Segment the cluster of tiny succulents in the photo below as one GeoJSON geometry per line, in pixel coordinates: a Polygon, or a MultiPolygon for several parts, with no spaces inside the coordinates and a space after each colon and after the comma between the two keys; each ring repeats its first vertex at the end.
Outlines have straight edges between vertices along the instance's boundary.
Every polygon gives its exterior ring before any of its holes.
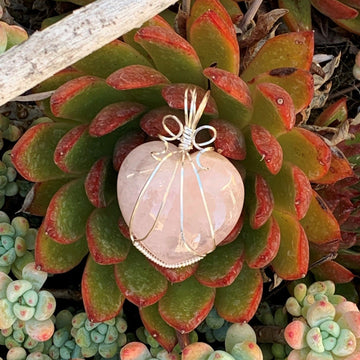
{"type": "Polygon", "coordinates": [[[49,275],[45,272],[37,269],[35,263],[31,262],[22,267],[21,278],[17,280],[12,280],[5,272],[0,272],[0,327],[1,331],[13,332],[13,338],[16,342],[15,333],[19,340],[26,335],[33,340],[42,342],[50,339],[54,332],[54,325],[52,317],[55,310],[56,304],[54,296],[48,290],[40,290],[49,275]],[[19,328],[24,327],[25,332],[19,328]],[[18,330],[20,331],[15,331],[14,327],[18,330]]]}
{"type": "Polygon", "coordinates": [[[94,322],[90,322],[85,312],[82,312],[75,315],[72,320],[72,325],[71,334],[75,341],[76,345],[80,347],[80,355],[85,358],[92,357],[98,354],[104,358],[111,358],[118,354],[121,347],[125,345],[127,340],[125,333],[127,326],[126,320],[122,317],[122,313],[114,318],[101,322],[96,323],[94,322]]]}
{"type": "Polygon", "coordinates": [[[262,267],[285,280],[299,279],[307,273],[312,249],[332,243],[341,237],[339,224],[311,183],[325,186],[354,174],[350,164],[343,155],[314,133],[296,125],[296,118],[311,102],[313,95],[313,78],[310,72],[314,46],[313,31],[301,31],[282,34],[269,39],[249,62],[242,64],[233,20],[241,16],[240,8],[233,2],[230,15],[219,0],[195,0],[186,25],[186,38],[179,35],[165,19],[157,15],[137,29],[112,42],[37,86],[35,92],[55,90],[50,99],[38,103],[51,120],[34,125],[18,140],[11,152],[12,160],[19,174],[34,183],[25,211],[44,218],[37,234],[35,246],[35,263],[38,268],[49,273],[64,273],[74,268],[87,256],[81,284],[84,307],[91,324],[114,319],[127,299],[139,307],[140,317],[146,329],[166,351],[171,351],[178,342],[177,334],[188,334],[203,322],[213,307],[224,320],[235,323],[246,322],[253,317],[261,300],[263,289],[262,267]],[[201,121],[216,128],[215,150],[231,160],[243,177],[245,188],[245,202],[243,214],[234,229],[213,252],[197,263],[176,269],[168,269],[152,263],[133,246],[116,200],[116,176],[122,162],[131,149],[163,133],[162,118],[170,114],[183,118],[185,88],[196,89],[200,102],[208,86],[211,94],[201,121]]]}
{"type": "Polygon", "coordinates": [[[360,1],[356,0],[329,0],[325,1],[319,0],[305,0],[301,1],[283,0],[278,0],[279,6],[288,10],[290,12],[284,16],[287,26],[293,31],[306,30],[312,29],[311,6],[323,14],[328,17],[338,25],[355,34],[360,35],[360,17],[359,13],[360,9],[360,1]]]}
{"type": "Polygon", "coordinates": [[[359,344],[360,330],[360,313],[356,304],[347,300],[343,296],[335,294],[335,286],[333,282],[329,281],[320,281],[314,283],[308,287],[303,283],[296,285],[294,289],[294,296],[288,299],[285,306],[288,312],[296,318],[291,323],[286,326],[284,334],[286,341],[293,349],[288,356],[288,360],[335,359],[343,359],[350,360],[359,358],[360,354],[359,344]]]}
{"type": "Polygon", "coordinates": [[[21,273],[22,269],[26,264],[34,261],[34,257],[32,253],[34,249],[37,230],[33,228],[31,228],[27,219],[21,216],[17,216],[10,221],[9,216],[4,212],[0,210],[0,271],[9,275],[10,270],[19,280],[21,277],[21,273]]]}
{"type": "Polygon", "coordinates": [[[225,350],[214,350],[208,343],[195,341],[183,348],[180,353],[174,349],[170,354],[163,350],[154,354],[141,342],[130,342],[123,347],[120,352],[120,359],[123,360],[205,360],[239,360],[243,359],[256,360],[262,360],[262,353],[260,348],[256,343],[256,334],[250,325],[246,323],[235,323],[230,326],[226,332],[226,335],[223,341],[225,350]]]}
{"type": "Polygon", "coordinates": [[[17,179],[16,181],[17,176],[17,172],[14,167],[11,161],[11,157],[10,156],[11,150],[3,152],[2,159],[0,162],[0,208],[4,207],[6,197],[14,196],[19,193],[19,185],[17,179]]]}

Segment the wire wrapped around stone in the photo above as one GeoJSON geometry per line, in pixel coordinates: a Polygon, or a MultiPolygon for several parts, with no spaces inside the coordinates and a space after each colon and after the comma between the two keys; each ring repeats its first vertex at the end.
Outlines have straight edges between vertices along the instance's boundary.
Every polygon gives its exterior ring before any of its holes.
{"type": "MultiPolygon", "coordinates": [[[[201,165],[200,158],[203,153],[214,149],[208,145],[215,141],[217,133],[214,127],[207,125],[196,127],[205,109],[210,95],[209,91],[206,92],[197,109],[196,104],[197,94],[195,89],[186,89],[184,96],[184,108],[185,126],[176,115],[167,115],[163,118],[162,123],[164,129],[168,136],[159,135],[159,139],[163,141],[165,146],[164,150],[160,152],[152,152],[151,156],[159,162],[144,185],[140,193],[130,218],[129,227],[131,240],[135,244],[145,240],[154,229],[160,214],[166,202],[170,187],[179,166],[181,163],[180,180],[180,231],[181,239],[186,248],[195,255],[201,257],[207,254],[200,254],[190,246],[184,236],[184,206],[183,202],[184,190],[184,163],[185,159],[189,160],[197,180],[203,203],[208,221],[211,237],[213,241],[213,251],[216,247],[215,240],[215,233],[206,201],[203,187],[197,170],[190,156],[189,152],[195,148],[199,151],[196,157],[197,166],[202,170],[208,169],[201,165]],[[160,170],[164,162],[176,153],[181,154],[181,160],[177,161],[173,171],[170,183],[168,185],[163,197],[162,203],[154,220],[153,225],[145,236],[140,239],[136,238],[132,231],[132,222],[141,200],[149,185],[155,176],[160,170]],[[208,140],[201,143],[196,143],[196,137],[199,132],[204,130],[210,130],[214,136],[208,140]],[[168,141],[179,141],[178,151],[168,152],[168,141]],[[180,128],[176,134],[171,131],[167,122],[170,119],[174,120],[180,128]],[[188,109],[189,93],[191,94],[190,110],[188,109]]],[[[149,258],[156,262],[149,253],[149,258]]]]}

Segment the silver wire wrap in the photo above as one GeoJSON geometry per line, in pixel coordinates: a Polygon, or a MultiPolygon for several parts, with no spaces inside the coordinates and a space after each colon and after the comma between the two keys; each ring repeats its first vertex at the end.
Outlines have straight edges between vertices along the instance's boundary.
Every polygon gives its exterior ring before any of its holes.
{"type": "Polygon", "coordinates": [[[199,257],[193,261],[186,261],[186,263],[170,267],[179,267],[193,263],[206,255],[199,253],[190,246],[184,235],[184,164],[186,159],[190,161],[194,173],[196,177],[209,226],[211,236],[213,243],[213,247],[209,252],[213,251],[216,247],[214,229],[206,200],[202,183],[198,172],[189,152],[195,148],[198,152],[196,159],[197,166],[201,170],[207,170],[200,162],[201,155],[205,152],[213,150],[213,148],[208,146],[215,141],[217,133],[215,128],[209,125],[204,125],[196,128],[199,121],[205,109],[211,92],[207,90],[197,110],[196,105],[197,96],[196,89],[192,89],[186,88],[184,96],[184,109],[185,125],[174,115],[166,115],[162,121],[162,125],[168,136],[159,135],[159,139],[164,142],[164,150],[160,152],[155,152],[151,153],[152,157],[159,162],[145,183],[138,197],[129,221],[129,227],[130,237],[135,246],[145,254],[151,260],[160,265],[166,267],[166,263],[158,258],[149,251],[140,247],[139,242],[144,241],[151,233],[155,227],[161,212],[165,205],[172,184],[180,164],[180,239],[188,251],[199,257]],[[135,215],[141,201],[152,180],[160,170],[165,161],[175,154],[181,154],[181,159],[177,161],[166,189],[160,206],[152,226],[145,236],[141,238],[136,238],[132,230],[132,226],[135,215]],[[196,135],[203,130],[210,130],[212,133],[212,138],[207,141],[200,143],[196,143],[196,135]],[[176,134],[171,131],[167,123],[169,119],[174,120],[180,128],[176,134]],[[179,140],[178,150],[173,152],[168,152],[168,142],[179,140]],[[189,92],[191,96],[190,109],[189,111],[189,92]]]}

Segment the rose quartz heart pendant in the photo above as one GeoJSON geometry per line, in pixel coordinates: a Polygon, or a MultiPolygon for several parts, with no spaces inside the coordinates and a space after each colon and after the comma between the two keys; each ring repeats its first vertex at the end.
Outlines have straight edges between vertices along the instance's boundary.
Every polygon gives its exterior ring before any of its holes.
{"type": "MultiPolygon", "coordinates": [[[[196,167],[195,173],[190,161],[186,160],[181,168],[181,153],[176,153],[177,148],[169,143],[169,152],[174,151],[173,155],[167,159],[149,183],[145,191],[139,196],[145,185],[159,163],[152,155],[153,152],[161,152],[165,145],[159,141],[153,141],[142,145],[134,149],[124,161],[119,171],[117,187],[119,205],[125,221],[129,225],[131,220],[131,230],[134,239],[145,239],[140,241],[134,241],[134,245],[151,260],[162,266],[171,268],[185,266],[197,261],[210,252],[231,232],[239,218],[242,209],[244,197],[244,190],[241,176],[232,164],[224,156],[212,151],[201,154],[201,165],[207,169],[196,167]],[[183,210],[181,215],[181,194],[180,171],[184,171],[183,182],[183,210]],[[201,191],[203,191],[208,209],[208,215],[202,200],[201,191]],[[183,238],[180,230],[181,217],[183,221],[183,238]],[[201,178],[202,190],[198,184],[197,175],[201,178]],[[209,221],[213,227],[214,233],[212,236],[209,221]]],[[[193,160],[197,154],[191,154],[193,160]]],[[[192,164],[197,165],[195,159],[192,164]]]]}
{"type": "Polygon", "coordinates": [[[235,167],[223,156],[215,152],[210,147],[202,148],[215,140],[217,130],[205,124],[196,130],[196,126],[205,108],[210,92],[206,93],[197,110],[196,107],[196,91],[186,89],[184,96],[185,127],[177,117],[170,115],[163,118],[163,127],[170,137],[159,136],[163,142],[155,141],[143,144],[131,151],[122,164],[118,175],[117,192],[119,205],[125,221],[128,225],[131,239],[134,245],[148,258],[159,265],[170,268],[175,268],[195,263],[214,250],[219,243],[225,239],[235,226],[241,214],[244,198],[244,189],[241,177],[235,167]],[[200,145],[195,140],[197,133],[204,129],[212,131],[214,137],[200,145]],[[179,132],[175,135],[165,123],[171,117],[179,126],[179,132]],[[181,144],[177,147],[167,141],[178,140],[181,144]],[[188,98],[191,94],[191,102],[188,108],[188,98]],[[190,154],[193,148],[200,150],[190,154]]]}

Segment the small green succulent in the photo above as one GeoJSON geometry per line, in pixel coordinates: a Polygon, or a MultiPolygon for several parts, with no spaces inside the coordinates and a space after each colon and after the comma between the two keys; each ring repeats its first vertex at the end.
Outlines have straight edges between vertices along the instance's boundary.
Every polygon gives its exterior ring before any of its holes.
{"type": "MultiPolygon", "coordinates": [[[[8,151],[3,154],[2,159],[0,162],[0,208],[2,208],[5,202],[5,196],[13,196],[17,194],[19,190],[19,187],[16,181],[17,173],[11,161],[10,154],[11,151],[8,151]]],[[[1,139],[0,141],[0,147],[1,145],[1,139]]]]}
{"type": "Polygon", "coordinates": [[[287,342],[293,349],[289,355],[288,360],[302,359],[311,360],[319,359],[331,360],[340,358],[343,359],[354,359],[360,357],[360,352],[358,346],[360,339],[360,313],[355,303],[348,301],[343,297],[339,295],[335,295],[335,285],[330,281],[325,281],[321,282],[316,282],[308,288],[305,284],[298,284],[294,290],[294,297],[289,298],[285,306],[291,315],[299,316],[286,327],[284,335],[287,342]]]}
{"type": "Polygon", "coordinates": [[[25,322],[21,320],[16,320],[12,326],[6,329],[1,330],[0,337],[0,344],[5,345],[7,349],[11,349],[15,347],[21,347],[30,353],[35,352],[43,352],[46,343],[37,341],[31,338],[28,334],[25,327],[25,322]]]}
{"type": "MultiPolygon", "coordinates": [[[[127,340],[125,332],[127,328],[126,320],[123,318],[121,314],[112,319],[101,322],[91,322],[84,311],[75,315],[72,320],[72,325],[71,334],[75,340],[75,342],[81,349],[81,355],[86,358],[95,356],[97,353],[104,358],[111,358],[116,355],[122,346],[124,346],[127,340]]],[[[64,344],[68,341],[66,331],[58,334],[59,338],[59,343],[64,344]]],[[[72,344],[68,343],[71,348],[72,344]]]]}
{"type": "Polygon", "coordinates": [[[21,347],[12,347],[8,352],[6,358],[8,360],[51,360],[51,358],[47,355],[40,352],[39,351],[28,354],[27,353],[25,349],[21,347]]]}
{"type": "Polygon", "coordinates": [[[11,142],[14,142],[19,139],[22,133],[20,129],[15,125],[10,122],[9,118],[1,114],[0,115],[0,150],[3,148],[4,144],[4,139],[5,139],[11,142]]]}
{"type": "Polygon", "coordinates": [[[0,54],[1,54],[10,48],[26,40],[27,40],[28,36],[27,32],[22,28],[20,26],[14,25],[10,25],[3,21],[0,21],[0,54]]]}
{"type": "Polygon", "coordinates": [[[256,334],[250,325],[246,323],[234,323],[227,329],[225,340],[225,350],[214,350],[209,344],[202,342],[194,342],[182,349],[181,355],[173,351],[168,354],[164,349],[155,355],[151,353],[144,343],[137,342],[130,342],[121,349],[120,354],[120,360],[180,360],[194,360],[236,360],[240,359],[253,360],[262,360],[262,353],[260,348],[256,343],[256,334]]]}
{"type": "Polygon", "coordinates": [[[54,324],[51,318],[55,310],[56,304],[54,296],[48,291],[44,290],[40,290],[47,278],[47,273],[37,269],[34,262],[25,265],[22,271],[22,278],[14,281],[4,272],[0,272],[0,330],[9,329],[18,320],[24,321],[25,325],[25,329],[29,337],[37,341],[46,341],[53,335],[54,329],[54,324]]]}
{"type": "Polygon", "coordinates": [[[11,221],[8,215],[4,212],[0,210],[0,271],[8,274],[11,270],[17,278],[21,277],[21,268],[28,263],[33,261],[33,255],[27,250],[33,250],[37,233],[36,229],[30,227],[28,220],[21,216],[13,218],[11,221]]]}

